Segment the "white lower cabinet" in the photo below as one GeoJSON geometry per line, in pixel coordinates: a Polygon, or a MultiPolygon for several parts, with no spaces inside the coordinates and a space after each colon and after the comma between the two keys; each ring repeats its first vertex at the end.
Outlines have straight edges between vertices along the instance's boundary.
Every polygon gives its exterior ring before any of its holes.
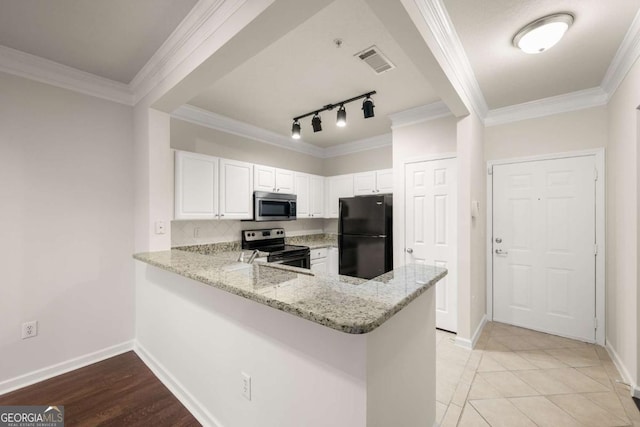
{"type": "Polygon", "coordinates": [[[328,265],[327,248],[320,248],[318,249],[312,249],[310,254],[311,262],[311,271],[317,272],[328,273],[328,265]]]}
{"type": "Polygon", "coordinates": [[[328,264],[328,273],[331,275],[339,275],[339,249],[332,247],[327,250],[328,256],[327,254],[328,264]]]}

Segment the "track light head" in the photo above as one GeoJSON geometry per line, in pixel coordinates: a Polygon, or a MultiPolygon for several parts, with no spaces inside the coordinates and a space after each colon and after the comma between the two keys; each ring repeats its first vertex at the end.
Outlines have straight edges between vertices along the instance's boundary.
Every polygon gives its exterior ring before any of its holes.
{"type": "Polygon", "coordinates": [[[313,131],[316,132],[322,131],[321,120],[320,116],[319,116],[318,112],[316,112],[312,119],[311,124],[312,122],[313,131]]]}
{"type": "Polygon", "coordinates": [[[296,120],[293,122],[292,129],[292,138],[297,140],[301,138],[301,129],[300,124],[298,120],[296,120]]]}
{"type": "Polygon", "coordinates": [[[345,127],[346,125],[346,111],[344,105],[341,104],[339,109],[337,113],[337,120],[336,125],[339,127],[345,127]]]}
{"type": "Polygon", "coordinates": [[[364,116],[365,119],[369,118],[374,117],[374,109],[375,105],[368,94],[366,98],[363,102],[362,108],[364,116]]]}

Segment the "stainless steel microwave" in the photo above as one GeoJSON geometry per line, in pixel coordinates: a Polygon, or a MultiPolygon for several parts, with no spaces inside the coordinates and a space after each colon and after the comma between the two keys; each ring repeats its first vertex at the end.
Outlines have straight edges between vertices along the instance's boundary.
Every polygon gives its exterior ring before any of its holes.
{"type": "Polygon", "coordinates": [[[279,221],[296,220],[297,202],[297,196],[294,194],[274,193],[257,191],[254,194],[254,221],[279,221]]]}

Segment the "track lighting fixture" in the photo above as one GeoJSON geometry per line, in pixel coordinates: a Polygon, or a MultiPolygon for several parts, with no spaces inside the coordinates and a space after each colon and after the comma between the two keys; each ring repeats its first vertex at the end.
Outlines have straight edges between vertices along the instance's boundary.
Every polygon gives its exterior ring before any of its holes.
{"type": "Polygon", "coordinates": [[[375,90],[370,92],[332,104],[326,105],[320,109],[298,116],[293,118],[292,133],[292,139],[300,139],[301,135],[301,127],[298,119],[300,119],[313,115],[311,122],[312,126],[314,132],[322,131],[320,113],[324,111],[333,110],[334,108],[338,108],[336,126],[341,127],[346,126],[346,113],[345,104],[364,98],[362,109],[365,119],[374,117],[374,105],[371,99],[371,95],[377,94],[375,90]]]}
{"type": "Polygon", "coordinates": [[[322,131],[321,120],[320,116],[319,116],[318,112],[316,112],[312,119],[312,123],[313,131],[316,132],[322,131]]]}
{"type": "Polygon", "coordinates": [[[301,129],[299,121],[296,119],[293,124],[292,127],[292,138],[295,139],[300,139],[301,136],[300,131],[301,133],[301,129]]]}
{"type": "Polygon", "coordinates": [[[341,105],[337,113],[337,118],[336,125],[339,127],[345,127],[347,123],[346,122],[346,111],[344,105],[341,105]]]}
{"type": "Polygon", "coordinates": [[[375,117],[374,116],[374,108],[375,106],[373,102],[370,97],[371,96],[367,96],[365,100],[363,102],[362,108],[365,120],[367,118],[375,117]]]}

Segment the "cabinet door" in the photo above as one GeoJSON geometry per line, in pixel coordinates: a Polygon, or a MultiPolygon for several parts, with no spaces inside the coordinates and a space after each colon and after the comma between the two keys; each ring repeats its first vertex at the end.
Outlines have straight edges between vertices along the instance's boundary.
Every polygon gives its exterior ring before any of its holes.
{"type": "Polygon", "coordinates": [[[297,197],[297,218],[306,218],[310,216],[310,176],[304,173],[295,173],[295,185],[297,197]]]}
{"type": "Polygon", "coordinates": [[[378,193],[393,193],[393,169],[386,169],[384,170],[380,170],[376,171],[376,185],[378,193]]]}
{"type": "Polygon", "coordinates": [[[310,210],[310,216],[316,218],[320,218],[324,217],[324,177],[314,175],[309,176],[309,188],[310,210]]]}
{"type": "Polygon", "coordinates": [[[350,197],[354,196],[354,184],[353,175],[349,174],[350,175],[342,175],[329,177],[326,182],[328,187],[327,190],[327,205],[325,208],[327,218],[338,218],[339,214],[339,198],[344,197],[350,197]]]}
{"type": "Polygon", "coordinates": [[[295,181],[294,177],[295,173],[293,171],[282,169],[275,169],[275,192],[295,194],[295,181]]]}
{"type": "Polygon", "coordinates": [[[253,164],[225,159],[220,159],[220,219],[253,219],[253,164]]]}
{"type": "Polygon", "coordinates": [[[276,168],[260,165],[254,165],[254,191],[276,192],[276,168]]]}
{"type": "Polygon", "coordinates": [[[376,193],[376,172],[371,170],[370,172],[358,173],[353,175],[354,187],[354,195],[367,195],[371,194],[376,193]]]}
{"type": "Polygon", "coordinates": [[[327,262],[327,258],[319,258],[321,259],[313,260],[311,262],[311,271],[316,272],[328,273],[327,262]]]}
{"type": "Polygon", "coordinates": [[[218,214],[218,158],[199,154],[180,151],[175,151],[175,192],[174,196],[175,208],[175,219],[216,219],[218,214]]]}
{"type": "Polygon", "coordinates": [[[339,275],[339,248],[328,248],[328,255],[327,260],[328,258],[327,266],[328,274],[333,275],[339,275]]]}

